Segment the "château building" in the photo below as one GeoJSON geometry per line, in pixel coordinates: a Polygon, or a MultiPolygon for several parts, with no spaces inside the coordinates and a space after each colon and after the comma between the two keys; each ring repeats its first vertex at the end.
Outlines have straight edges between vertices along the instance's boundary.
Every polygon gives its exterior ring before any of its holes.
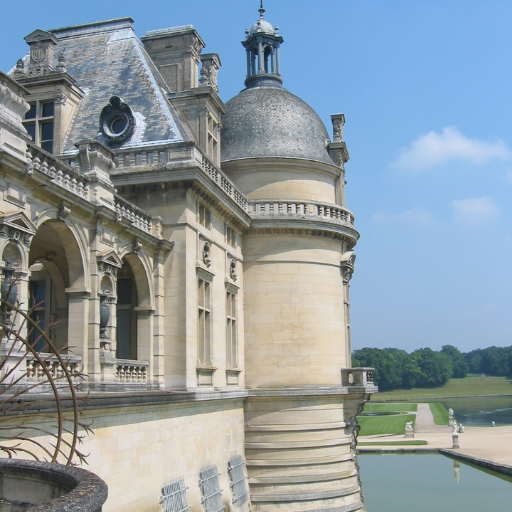
{"type": "Polygon", "coordinates": [[[354,248],[359,236],[345,201],[345,165],[349,156],[343,137],[344,114],[332,114],[333,140],[314,110],[282,86],[280,30],[265,19],[264,8],[242,42],[247,58],[245,89],[225,104],[216,83],[221,61],[216,53],[204,53],[205,43],[192,25],[150,31],[138,40],[129,17],[32,33],[25,37],[29,51],[8,74],[0,73],[0,266],[14,265],[21,305],[37,300],[39,325],[49,328],[70,366],[85,368],[89,393],[86,415],[93,423],[94,434],[84,439],[89,468],[107,482],[110,491],[105,511],[206,510],[302,511],[329,510],[344,512],[364,510],[356,454],[356,414],[375,389],[370,369],[351,369],[349,283],[354,267],[354,248]],[[99,312],[108,308],[108,320],[99,312]]]}

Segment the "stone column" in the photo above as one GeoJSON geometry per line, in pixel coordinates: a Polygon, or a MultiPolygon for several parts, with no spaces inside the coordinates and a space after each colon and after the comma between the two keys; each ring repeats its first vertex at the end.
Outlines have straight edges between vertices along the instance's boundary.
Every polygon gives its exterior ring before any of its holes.
{"type": "Polygon", "coordinates": [[[258,43],[258,73],[264,73],[264,63],[263,54],[262,43],[260,40],[258,43]]]}

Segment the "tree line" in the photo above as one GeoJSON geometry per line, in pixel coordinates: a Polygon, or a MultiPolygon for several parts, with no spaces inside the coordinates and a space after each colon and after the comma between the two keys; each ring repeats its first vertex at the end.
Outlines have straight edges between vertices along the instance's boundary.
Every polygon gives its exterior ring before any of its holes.
{"type": "Polygon", "coordinates": [[[464,378],[469,373],[482,374],[496,376],[512,376],[512,347],[489,347],[485,349],[477,349],[463,354],[459,349],[451,345],[444,345],[440,351],[435,351],[429,348],[422,348],[408,354],[405,350],[393,348],[380,349],[376,348],[364,348],[353,353],[352,360],[352,367],[375,367],[374,380],[381,391],[400,389],[409,389],[413,387],[433,387],[442,386],[447,383],[450,378],[464,378]]]}

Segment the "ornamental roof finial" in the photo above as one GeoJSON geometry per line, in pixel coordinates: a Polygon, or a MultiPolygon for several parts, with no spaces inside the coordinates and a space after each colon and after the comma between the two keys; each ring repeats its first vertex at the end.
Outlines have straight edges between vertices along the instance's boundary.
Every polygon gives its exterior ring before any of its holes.
{"type": "Polygon", "coordinates": [[[260,10],[259,8],[260,15],[260,19],[263,19],[265,10],[263,7],[263,0],[260,0],[260,10]]]}

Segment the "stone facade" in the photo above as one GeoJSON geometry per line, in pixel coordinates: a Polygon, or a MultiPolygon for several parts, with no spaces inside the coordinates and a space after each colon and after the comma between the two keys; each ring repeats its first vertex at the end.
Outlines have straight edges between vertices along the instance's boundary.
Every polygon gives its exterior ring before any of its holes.
{"type": "Polygon", "coordinates": [[[8,75],[0,73],[0,266],[14,265],[20,303],[25,307],[37,298],[39,325],[50,330],[57,346],[86,371],[90,405],[86,413],[96,433],[85,440],[90,468],[109,484],[109,497],[103,510],[160,511],[160,495],[181,479],[191,510],[214,511],[204,489],[218,480],[223,505],[235,510],[364,510],[355,453],[356,413],[375,390],[369,369],[351,369],[348,288],[355,258],[353,250],[359,236],[354,227],[354,216],[345,206],[345,162],[349,159],[342,133],[344,115],[333,115],[333,142],[313,109],[281,87],[279,48],[284,38],[263,18],[264,8],[243,43],[247,53],[247,89],[225,105],[218,95],[219,55],[200,53],[206,44],[192,26],[151,31],[138,41],[129,18],[33,33],[26,37],[30,51],[8,75]],[[245,479],[234,485],[235,458],[241,457],[245,479]],[[244,115],[248,103],[260,105],[255,116],[244,115]],[[262,141],[262,126],[274,137],[262,141]]]}

